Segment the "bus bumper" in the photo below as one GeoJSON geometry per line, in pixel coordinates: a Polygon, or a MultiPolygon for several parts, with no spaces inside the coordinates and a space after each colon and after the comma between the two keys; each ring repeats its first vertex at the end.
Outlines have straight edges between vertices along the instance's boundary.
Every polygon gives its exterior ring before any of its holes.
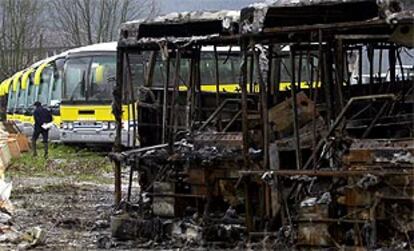
{"type": "MultiPolygon", "coordinates": [[[[87,129],[79,130],[69,130],[61,129],[60,134],[60,138],[61,142],[71,144],[78,144],[82,143],[87,144],[100,144],[98,145],[112,144],[115,142],[116,130],[85,130],[87,129]]],[[[133,135],[126,131],[122,131],[122,145],[127,147],[131,147],[133,140],[133,135]]]]}

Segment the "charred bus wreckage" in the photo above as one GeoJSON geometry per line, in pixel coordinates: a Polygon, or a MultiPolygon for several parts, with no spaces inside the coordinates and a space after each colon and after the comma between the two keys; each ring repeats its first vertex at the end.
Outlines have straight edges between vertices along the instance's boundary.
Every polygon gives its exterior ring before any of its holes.
{"type": "Polygon", "coordinates": [[[182,247],[186,245],[217,247],[252,247],[290,249],[348,248],[352,250],[365,250],[377,248],[412,249],[414,228],[413,207],[414,158],[413,123],[413,84],[414,76],[412,55],[414,20],[413,6],[409,1],[334,0],[330,1],[278,1],[273,4],[255,4],[235,13],[230,11],[175,14],[149,20],[123,24],[118,47],[118,70],[113,109],[118,125],[117,143],[111,156],[115,164],[116,179],[115,190],[118,207],[112,218],[113,235],[117,238],[151,240],[165,247],[182,247]],[[124,104],[129,105],[133,123],[130,127],[140,140],[134,149],[123,151],[120,144],[121,109],[124,104]],[[235,91],[223,91],[223,66],[232,68],[237,77],[235,91]],[[128,193],[122,198],[120,168],[128,168],[130,175],[128,193]],[[203,91],[207,72],[213,74],[213,91],[203,91]],[[138,175],[140,193],[134,194],[131,188],[138,175]],[[211,48],[209,57],[204,52],[207,47],[211,48]],[[236,70],[233,63],[238,62],[236,70]]]}

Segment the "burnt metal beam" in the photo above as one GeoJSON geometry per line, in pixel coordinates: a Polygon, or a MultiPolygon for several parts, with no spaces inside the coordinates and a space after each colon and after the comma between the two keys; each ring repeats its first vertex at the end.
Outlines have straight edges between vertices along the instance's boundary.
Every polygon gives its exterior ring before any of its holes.
{"type": "MultiPolygon", "coordinates": [[[[123,50],[118,48],[117,53],[117,78],[116,85],[114,89],[113,94],[114,99],[112,107],[112,112],[114,115],[116,122],[116,133],[113,151],[117,153],[122,153],[122,113],[123,91],[123,82],[124,54],[123,50]]],[[[114,174],[115,178],[114,185],[114,193],[115,205],[119,205],[121,201],[122,197],[121,172],[121,162],[114,160],[114,174]]]]}

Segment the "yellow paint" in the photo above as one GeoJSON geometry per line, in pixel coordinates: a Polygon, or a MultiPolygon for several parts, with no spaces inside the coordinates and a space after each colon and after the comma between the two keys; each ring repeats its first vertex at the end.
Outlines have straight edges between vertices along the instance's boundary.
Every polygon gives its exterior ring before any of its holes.
{"type": "Polygon", "coordinates": [[[16,92],[19,85],[19,80],[23,73],[23,71],[19,71],[21,72],[17,72],[12,78],[13,78],[13,91],[16,92]]]}
{"type": "Polygon", "coordinates": [[[21,120],[23,123],[27,123],[34,124],[34,120],[33,116],[23,115],[22,114],[21,120]]]}
{"type": "Polygon", "coordinates": [[[61,116],[53,116],[53,123],[59,128],[62,121],[61,120],[61,116]]]}
{"type": "Polygon", "coordinates": [[[44,63],[38,67],[35,73],[34,84],[36,85],[40,85],[42,79],[42,75],[43,71],[49,64],[47,61],[46,63],[44,63]]]}
{"type": "Polygon", "coordinates": [[[4,88],[4,80],[0,85],[0,96],[4,96],[5,95],[4,88]]]}
{"type": "MultiPolygon", "coordinates": [[[[60,121],[70,122],[77,121],[115,121],[115,117],[112,113],[112,105],[61,105],[60,109],[61,119],[60,121]],[[94,114],[79,114],[80,111],[94,111],[94,114]]],[[[127,112],[128,108],[128,105],[123,105],[123,111],[122,120],[128,120],[128,116],[127,112]]],[[[130,112],[130,117],[132,117],[132,112],[130,112]]],[[[132,108],[132,104],[130,107],[132,108]]],[[[129,110],[132,111],[132,109],[129,110]]]]}
{"type": "Polygon", "coordinates": [[[6,117],[7,120],[10,121],[14,121],[15,119],[15,115],[13,114],[7,114],[6,117]]]}
{"type": "Polygon", "coordinates": [[[10,78],[6,80],[5,83],[5,87],[4,85],[5,90],[5,94],[8,94],[10,90],[10,86],[12,81],[12,78],[10,78]]]}
{"type": "MultiPolygon", "coordinates": [[[[241,88],[239,84],[235,83],[231,83],[233,84],[222,84],[219,86],[220,92],[225,92],[234,93],[241,92],[241,88]]],[[[216,92],[216,84],[202,84],[200,89],[204,92],[216,92]]],[[[291,89],[291,83],[289,82],[281,82],[279,86],[279,91],[286,91],[291,89]]],[[[301,89],[309,89],[310,87],[307,82],[301,82],[301,89]]],[[[183,85],[179,87],[180,92],[181,91],[187,91],[188,87],[183,85]]],[[[255,93],[259,91],[259,85],[255,84],[254,89],[255,93]]],[[[320,87],[320,81],[316,86],[316,82],[313,87],[317,86],[320,87]]],[[[248,88],[248,91],[250,91],[250,88],[248,88]]]]}
{"type": "Polygon", "coordinates": [[[14,116],[14,121],[21,122],[23,122],[24,116],[25,115],[20,114],[16,114],[16,113],[12,116],[14,116]]]}
{"type": "Polygon", "coordinates": [[[32,68],[28,70],[23,74],[21,81],[21,87],[23,90],[27,89],[28,85],[28,83],[27,83],[31,73],[34,72],[34,69],[32,68]]]}

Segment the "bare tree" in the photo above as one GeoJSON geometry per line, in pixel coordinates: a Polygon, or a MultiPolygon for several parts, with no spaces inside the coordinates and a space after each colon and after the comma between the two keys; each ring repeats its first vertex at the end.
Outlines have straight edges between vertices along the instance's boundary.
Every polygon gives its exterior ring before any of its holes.
{"type": "Polygon", "coordinates": [[[41,48],[43,28],[42,21],[43,8],[42,1],[30,0],[0,0],[0,80],[8,77],[15,72],[25,67],[32,62],[34,57],[39,53],[38,48],[41,48]]]}
{"type": "Polygon", "coordinates": [[[156,15],[158,9],[154,0],[49,0],[52,12],[51,17],[53,21],[53,29],[56,34],[59,34],[63,44],[74,46],[79,46],[96,43],[116,40],[118,36],[118,31],[120,24],[126,21],[156,15]]]}

